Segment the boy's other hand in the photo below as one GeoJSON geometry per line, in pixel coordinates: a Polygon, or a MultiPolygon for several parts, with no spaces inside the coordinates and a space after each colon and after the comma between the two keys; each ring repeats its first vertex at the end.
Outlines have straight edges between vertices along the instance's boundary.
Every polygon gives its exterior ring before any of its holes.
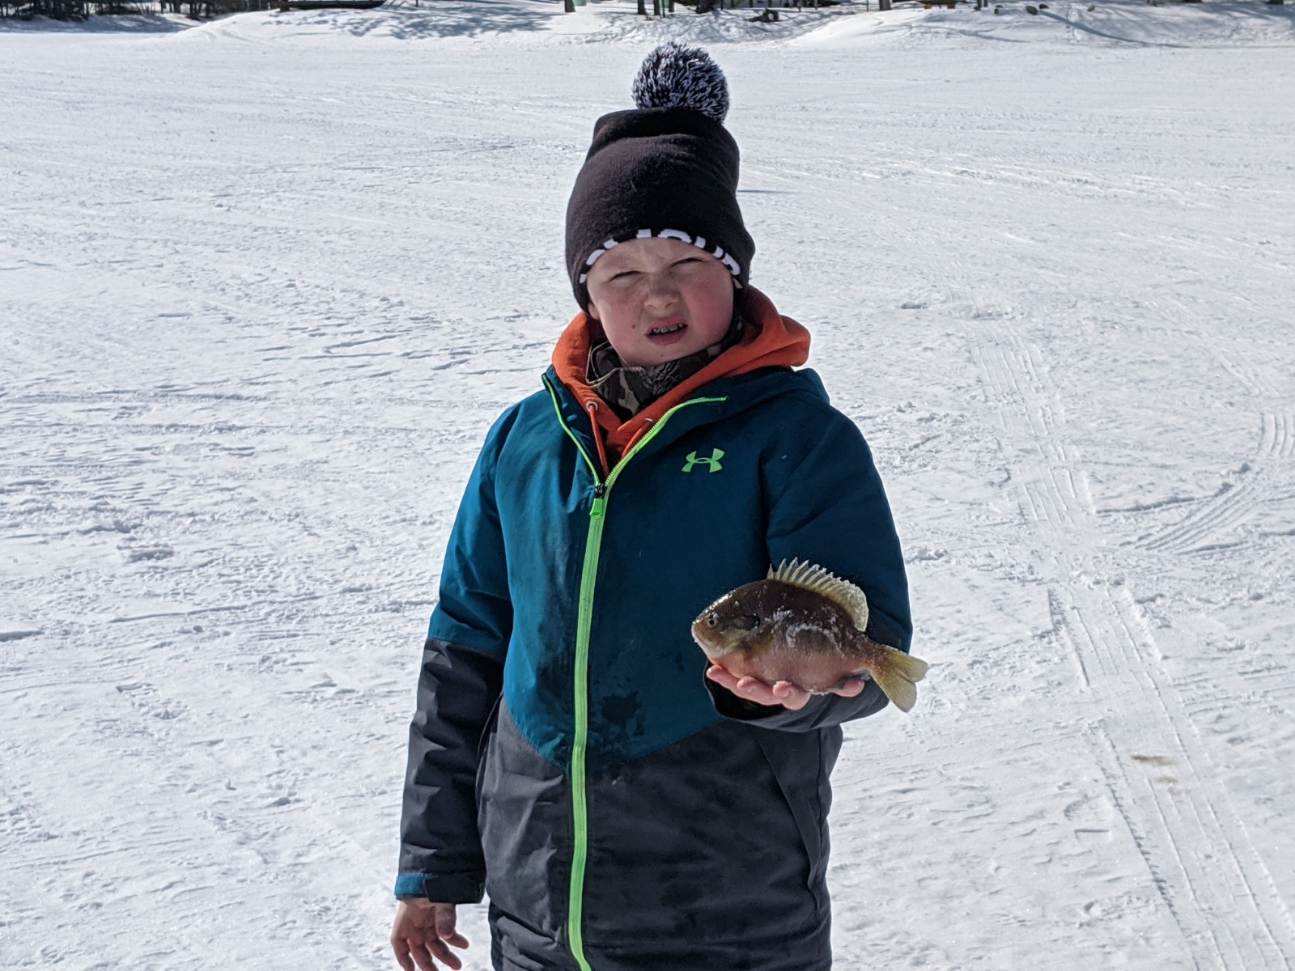
{"type": "Polygon", "coordinates": [[[390,940],[397,962],[406,971],[437,971],[436,959],[455,971],[462,967],[461,961],[449,950],[448,943],[462,949],[469,946],[469,941],[455,930],[456,904],[416,899],[399,901],[393,925],[390,940]]]}
{"type": "MultiPolygon", "coordinates": [[[[749,675],[739,678],[718,664],[711,664],[705,675],[741,698],[764,705],[775,706],[780,704],[791,710],[800,710],[813,695],[789,681],[778,681],[772,685],[749,675]]],[[[856,677],[848,680],[842,687],[835,689],[831,692],[844,697],[853,697],[862,691],[868,678],[856,677]]]]}

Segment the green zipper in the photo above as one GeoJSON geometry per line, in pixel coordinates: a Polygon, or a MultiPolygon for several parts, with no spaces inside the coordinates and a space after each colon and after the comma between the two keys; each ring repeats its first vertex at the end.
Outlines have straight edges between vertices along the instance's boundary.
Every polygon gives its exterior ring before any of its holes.
{"type": "Polygon", "coordinates": [[[581,443],[563,419],[554,388],[544,378],[544,383],[550,394],[560,425],[573,442],[589,467],[595,482],[595,494],[590,512],[590,526],[585,548],[579,592],[574,692],[575,710],[575,733],[571,762],[574,839],[568,906],[568,933],[571,952],[581,971],[591,971],[583,952],[582,927],[582,906],[585,864],[587,859],[587,828],[585,786],[585,757],[588,731],[587,678],[589,635],[591,630],[593,597],[606,507],[611,487],[630,459],[654,437],[675,412],[689,405],[727,400],[726,396],[693,398],[670,408],[617,463],[604,482],[599,477],[598,470],[581,443]]]}

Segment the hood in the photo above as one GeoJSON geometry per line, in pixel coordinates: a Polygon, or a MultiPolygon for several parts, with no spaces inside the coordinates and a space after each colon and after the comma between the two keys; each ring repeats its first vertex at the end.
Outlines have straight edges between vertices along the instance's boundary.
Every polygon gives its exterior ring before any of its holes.
{"type": "Polygon", "coordinates": [[[750,285],[735,293],[745,319],[752,327],[753,332],[624,422],[614,412],[586,382],[585,373],[589,351],[594,341],[602,338],[601,329],[582,311],[576,314],[561,334],[553,351],[551,362],[556,375],[575,397],[584,413],[592,416],[596,440],[620,455],[631,446],[638,436],[672,407],[687,399],[695,390],[719,378],[735,376],[773,365],[798,366],[807,362],[810,342],[809,330],[792,318],[779,314],[769,298],[750,285]]]}

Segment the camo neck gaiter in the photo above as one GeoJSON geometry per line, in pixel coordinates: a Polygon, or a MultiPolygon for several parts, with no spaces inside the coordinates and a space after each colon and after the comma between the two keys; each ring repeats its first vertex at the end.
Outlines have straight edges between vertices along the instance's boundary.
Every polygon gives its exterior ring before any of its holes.
{"type": "Polygon", "coordinates": [[[705,366],[730,347],[738,343],[745,332],[746,324],[735,300],[733,317],[729,328],[720,341],[681,358],[647,366],[624,365],[610,343],[604,339],[590,348],[586,371],[586,382],[613,410],[623,422],[705,366]]]}

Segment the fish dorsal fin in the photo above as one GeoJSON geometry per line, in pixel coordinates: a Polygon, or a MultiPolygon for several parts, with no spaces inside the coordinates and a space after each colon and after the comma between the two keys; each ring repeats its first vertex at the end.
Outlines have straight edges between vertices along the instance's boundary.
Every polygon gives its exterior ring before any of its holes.
{"type": "Polygon", "coordinates": [[[852,619],[860,633],[866,630],[869,614],[868,602],[864,591],[849,581],[835,576],[820,566],[793,558],[790,562],[783,560],[776,569],[771,564],[766,579],[773,579],[821,594],[841,606],[852,619]]]}

